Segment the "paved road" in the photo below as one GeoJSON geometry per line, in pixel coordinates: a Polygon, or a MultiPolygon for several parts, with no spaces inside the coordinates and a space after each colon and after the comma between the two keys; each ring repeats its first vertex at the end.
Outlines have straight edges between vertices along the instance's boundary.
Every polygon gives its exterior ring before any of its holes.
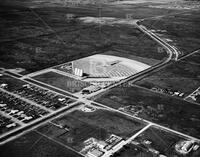
{"type": "Polygon", "coordinates": [[[36,106],[44,110],[49,112],[49,113],[53,112],[53,110],[46,108],[46,107],[36,103],[30,100],[20,96],[20,95],[15,94],[5,90],[1,88],[0,87],[1,92],[2,90],[3,92],[15,97],[16,98],[21,99],[21,100],[30,104],[34,106],[36,106]]]}
{"type": "Polygon", "coordinates": [[[135,82],[147,76],[152,72],[158,71],[159,70],[165,67],[169,63],[173,60],[177,61],[179,55],[177,50],[166,42],[161,39],[155,34],[146,29],[145,27],[138,25],[139,20],[134,20],[133,23],[135,25],[143,32],[149,36],[154,40],[157,42],[166,49],[168,54],[169,54],[168,58],[160,63],[156,64],[156,65],[149,68],[143,71],[129,77],[120,81],[117,83],[105,89],[103,89],[95,93],[85,97],[88,98],[88,99],[96,95],[106,91],[113,88],[121,85],[128,82],[129,81],[135,82]]]}
{"type": "MultiPolygon", "coordinates": [[[[2,145],[4,143],[14,139],[19,136],[16,135],[19,134],[22,135],[24,133],[25,129],[26,131],[31,129],[32,127],[37,126],[37,127],[41,125],[44,121],[45,122],[51,118],[61,114],[65,112],[67,110],[77,105],[78,101],[75,101],[75,102],[56,111],[51,111],[50,114],[47,115],[37,119],[38,120],[34,120],[34,121],[27,124],[23,123],[16,119],[12,119],[14,120],[22,126],[16,129],[6,133],[0,136],[0,145],[2,145]],[[21,130],[22,134],[20,132],[21,130]],[[15,134],[16,132],[17,134],[15,134]],[[2,140],[3,139],[5,140],[2,140]]],[[[41,87],[35,84],[29,82],[25,80],[23,80],[23,81],[34,85],[44,89],[48,89],[47,88],[41,87]]],[[[24,100],[27,102],[27,99],[23,98],[20,97],[12,93],[11,94],[24,100]]],[[[69,97],[64,95],[51,90],[50,91],[52,92],[61,95],[65,97],[69,97]]],[[[31,101],[31,104],[34,105],[41,107],[40,105],[35,103],[31,101]]],[[[5,91],[8,93],[11,93],[7,91],[5,91]]],[[[9,75],[13,77],[15,76],[9,75]]],[[[74,98],[71,99],[75,100],[74,98]]],[[[29,104],[29,99],[28,102],[29,104]]],[[[3,90],[2,88],[1,90],[3,90]]]]}
{"type": "MultiPolygon", "coordinates": [[[[150,73],[160,69],[164,67],[169,63],[172,61],[177,61],[178,59],[178,51],[174,47],[170,45],[166,42],[161,39],[155,34],[151,32],[144,27],[136,23],[139,21],[134,21],[136,22],[135,25],[143,32],[149,36],[154,40],[164,47],[167,51],[169,55],[167,59],[156,65],[148,69],[141,72],[126,79],[120,81],[119,83],[115,84],[104,90],[101,90],[101,92],[105,91],[120,85],[127,82],[131,80],[134,81],[136,81],[147,76],[150,73]]],[[[82,98],[80,95],[77,102],[83,102],[87,104],[95,103],[96,104],[111,111],[116,112],[117,112],[126,116],[131,117],[137,120],[147,123],[147,126],[145,127],[122,144],[123,145],[119,146],[117,150],[112,150],[112,151],[105,154],[104,153],[105,157],[107,157],[114,153],[115,152],[123,146],[130,142],[140,134],[150,127],[153,126],[158,127],[162,129],[179,135],[184,137],[198,141],[200,141],[199,139],[184,134],[179,132],[160,125],[141,118],[133,116],[124,112],[111,108],[107,106],[87,99],[92,97],[90,96],[86,98],[82,98]]],[[[33,73],[24,77],[23,79],[27,77],[32,76],[35,74],[38,74],[38,71],[37,73],[33,73]]],[[[61,143],[58,143],[64,146],[66,146],[61,143]]],[[[40,71],[43,73],[44,71],[45,70],[40,71]]],[[[49,67],[48,69],[44,69],[48,71],[49,67]]],[[[57,142],[59,141],[55,141],[53,142],[57,142]]],[[[49,138],[51,137],[46,137],[49,138]]]]}
{"type": "Polygon", "coordinates": [[[200,49],[199,49],[195,51],[193,51],[193,52],[183,56],[178,59],[178,61],[182,60],[196,53],[199,53],[200,51],[200,49]]]}
{"type": "MultiPolygon", "coordinates": [[[[152,125],[160,128],[167,131],[180,135],[180,136],[195,140],[195,141],[199,141],[200,143],[200,139],[193,137],[177,131],[171,129],[166,127],[152,122],[144,119],[142,118],[137,117],[124,112],[119,110],[115,109],[112,108],[97,102],[93,102],[93,101],[88,100],[86,101],[85,102],[89,104],[92,103],[94,103],[105,108],[109,109],[110,111],[117,112],[119,113],[135,119],[146,123],[148,124],[152,124],[152,125]]],[[[82,100],[83,103],[84,100],[82,100]]]]}
{"type": "Polygon", "coordinates": [[[62,146],[68,149],[68,150],[72,150],[71,151],[76,153],[83,157],[85,156],[83,155],[77,151],[66,145],[61,142],[58,141],[54,139],[53,138],[46,135],[42,133],[37,131],[38,130],[34,130],[35,132],[44,137],[62,146]]]}
{"type": "Polygon", "coordinates": [[[149,124],[146,126],[131,137],[127,140],[125,141],[120,142],[118,145],[113,147],[114,148],[116,149],[112,149],[106,152],[102,157],[109,157],[114,154],[114,153],[118,151],[122,148],[124,148],[122,147],[132,142],[132,140],[133,140],[139,135],[149,128],[152,124],[149,124]]]}
{"type": "MultiPolygon", "coordinates": [[[[171,98],[179,100],[181,103],[181,101],[185,101],[191,104],[198,105],[200,105],[199,103],[186,100],[191,94],[184,98],[184,99],[180,97],[174,96],[173,96],[169,94],[158,92],[155,91],[145,87],[137,85],[138,84],[132,84],[132,81],[130,85],[134,87],[142,89],[150,92],[165,96],[167,96],[171,98]]],[[[196,90],[193,92],[194,93],[196,90]]]]}

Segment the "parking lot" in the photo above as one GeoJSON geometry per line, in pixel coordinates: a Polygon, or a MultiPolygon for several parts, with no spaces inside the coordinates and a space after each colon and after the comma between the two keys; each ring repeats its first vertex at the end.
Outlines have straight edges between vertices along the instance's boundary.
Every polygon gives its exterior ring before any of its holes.
{"type": "Polygon", "coordinates": [[[48,114],[48,111],[46,111],[42,109],[37,106],[33,105],[11,95],[2,91],[0,91],[0,111],[1,111],[5,114],[15,118],[20,121],[24,123],[27,123],[32,121],[43,116],[48,114]]]}
{"type": "Polygon", "coordinates": [[[0,135],[15,128],[19,126],[19,125],[11,120],[11,118],[4,117],[3,115],[0,115],[0,135]]]}
{"type": "Polygon", "coordinates": [[[45,89],[34,86],[29,84],[26,84],[21,87],[23,88],[20,88],[14,91],[15,94],[20,95],[20,96],[30,100],[46,108],[54,111],[59,109],[65,106],[67,106],[73,102],[75,101],[71,99],[72,98],[62,96],[45,89]]]}

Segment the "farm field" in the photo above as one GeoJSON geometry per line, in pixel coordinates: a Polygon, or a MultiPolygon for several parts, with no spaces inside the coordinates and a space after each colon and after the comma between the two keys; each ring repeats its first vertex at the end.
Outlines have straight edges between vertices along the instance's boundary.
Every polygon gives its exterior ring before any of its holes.
{"type": "Polygon", "coordinates": [[[144,123],[113,112],[108,111],[104,110],[97,110],[94,112],[88,113],[77,110],[70,113],[66,115],[56,119],[49,123],[37,129],[39,132],[55,139],[69,146],[78,151],[79,151],[84,147],[83,142],[88,139],[92,137],[96,138],[98,140],[104,140],[108,138],[111,134],[114,134],[121,137],[126,139],[126,138],[130,137],[135,133],[144,127],[145,125],[144,123]],[[68,128],[68,132],[64,129],[59,128],[55,126],[55,124],[64,126],[64,128],[68,128]]]}
{"type": "Polygon", "coordinates": [[[44,73],[40,75],[38,75],[34,77],[33,78],[38,81],[54,86],[63,90],[65,90],[73,93],[81,91],[82,89],[90,85],[88,82],[84,82],[79,80],[76,80],[70,77],[66,76],[53,72],[46,72],[48,73],[44,73]]]}
{"type": "Polygon", "coordinates": [[[145,119],[162,125],[181,132],[191,135],[198,138],[200,137],[199,119],[200,121],[199,110],[199,106],[194,104],[193,104],[177,99],[157,93],[152,92],[148,90],[139,87],[135,87],[128,84],[123,85],[125,86],[116,87],[102,94],[96,96],[94,100],[103,104],[116,109],[120,109],[125,112],[145,119]]]}

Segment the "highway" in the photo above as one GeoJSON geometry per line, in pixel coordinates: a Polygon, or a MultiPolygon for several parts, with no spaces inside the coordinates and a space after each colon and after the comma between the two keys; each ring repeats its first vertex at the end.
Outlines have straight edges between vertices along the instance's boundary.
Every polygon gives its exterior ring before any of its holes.
{"type": "Polygon", "coordinates": [[[173,47],[170,45],[165,41],[159,38],[157,35],[150,31],[145,28],[145,27],[138,24],[141,21],[139,20],[134,20],[133,23],[135,26],[154,40],[160,44],[163,48],[167,50],[168,58],[157,64],[147,69],[129,77],[120,81],[117,83],[112,85],[105,89],[103,89],[93,94],[86,96],[88,99],[96,95],[106,91],[113,88],[121,85],[125,83],[126,83],[131,80],[132,82],[132,83],[137,81],[143,78],[148,76],[151,73],[159,70],[163,68],[168,64],[173,61],[177,61],[179,56],[179,54],[177,50],[173,47]]]}
{"type": "MultiPolygon", "coordinates": [[[[152,122],[132,115],[126,113],[122,111],[117,110],[100,103],[95,102],[89,99],[98,94],[116,87],[126,83],[131,80],[132,83],[141,79],[147,76],[151,73],[161,69],[163,68],[172,62],[177,61],[178,61],[179,54],[177,50],[172,46],[168,44],[168,43],[152,32],[148,30],[143,26],[138,24],[141,20],[135,20],[133,23],[137,28],[154,40],[162,46],[167,52],[168,56],[166,59],[159,63],[141,72],[124,79],[113,85],[105,89],[103,89],[96,93],[92,95],[90,95],[85,98],[81,96],[79,96],[77,101],[73,103],[72,103],[70,107],[66,107],[56,112],[52,112],[52,114],[29,125],[18,130],[13,132],[13,134],[10,133],[5,136],[1,139],[2,141],[6,139],[2,144],[11,140],[12,140],[28,131],[41,125],[51,120],[56,117],[63,115],[61,114],[66,114],[65,111],[69,111],[69,108],[76,106],[78,102],[82,102],[89,105],[96,104],[104,108],[113,112],[116,112],[135,119],[141,122],[146,123],[146,126],[131,137],[122,143],[116,150],[112,150],[107,152],[102,156],[104,157],[108,157],[113,154],[120,149],[125,145],[129,143],[135,138],[150,127],[157,127],[166,131],[171,132],[185,138],[191,139],[200,142],[200,139],[195,138],[177,131],[171,129],[161,125],[152,122]],[[13,136],[17,134],[18,133],[19,134],[15,137],[13,136]]],[[[38,72],[29,74],[22,77],[20,79],[30,83],[29,81],[23,80],[27,78],[30,79],[30,77],[49,70],[51,68],[47,68],[38,72]]],[[[38,132],[36,132],[55,142],[68,148],[68,149],[72,149],[61,143],[49,137],[38,132]]],[[[67,91],[62,91],[65,92],[67,91]]]]}
{"type": "MultiPolygon", "coordinates": [[[[76,101],[72,103],[68,106],[62,107],[64,108],[59,109],[56,111],[51,111],[50,113],[27,124],[23,123],[19,121],[15,118],[11,117],[13,120],[19,124],[21,126],[4,134],[0,135],[0,145],[1,145],[18,137],[20,136],[18,135],[22,135],[26,132],[32,130],[33,127],[37,127],[43,124],[53,118],[54,118],[59,115],[59,116],[63,113],[64,113],[70,109],[77,106],[78,105],[78,101],[75,99],[69,96],[67,96],[63,94],[53,91],[49,89],[47,90],[50,90],[52,92],[65,97],[69,97],[74,100],[76,101]]],[[[39,105],[33,102],[19,96],[15,94],[11,93],[7,91],[6,92],[25,101],[32,104],[33,105],[37,106],[46,110],[47,110],[46,108],[39,105]]],[[[36,84],[32,83],[25,80],[23,80],[23,81],[34,85],[46,90],[48,89],[41,86],[39,86],[36,84]]],[[[17,79],[18,78],[9,74],[6,74],[13,77],[17,79]]],[[[0,90],[3,90],[5,93],[5,90],[1,89],[0,90]]],[[[9,116],[6,113],[7,117],[9,116]]]]}
{"type": "Polygon", "coordinates": [[[54,112],[52,112],[52,113],[37,119],[38,120],[34,120],[34,121],[27,124],[22,124],[21,127],[19,127],[15,129],[0,136],[0,145],[2,145],[17,138],[18,137],[42,125],[51,120],[52,120],[57,117],[63,115],[61,114],[66,114],[66,112],[73,108],[78,106],[79,105],[78,102],[75,102],[73,103],[68,106],[62,108],[54,112]]]}

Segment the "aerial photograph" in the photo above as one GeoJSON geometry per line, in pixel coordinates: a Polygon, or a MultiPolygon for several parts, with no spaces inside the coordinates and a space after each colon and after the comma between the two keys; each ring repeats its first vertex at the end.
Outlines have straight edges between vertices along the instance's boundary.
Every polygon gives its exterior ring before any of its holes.
{"type": "Polygon", "coordinates": [[[200,0],[0,0],[0,157],[200,157],[200,0]]]}

